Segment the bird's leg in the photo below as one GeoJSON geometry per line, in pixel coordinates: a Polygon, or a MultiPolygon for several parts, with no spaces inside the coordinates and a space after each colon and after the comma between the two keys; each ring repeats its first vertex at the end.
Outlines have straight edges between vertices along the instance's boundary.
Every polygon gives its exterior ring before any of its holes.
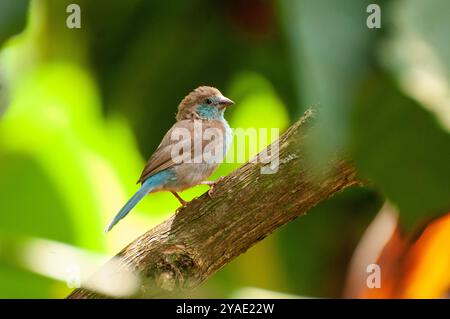
{"type": "Polygon", "coordinates": [[[204,181],[200,182],[200,184],[209,186],[210,188],[208,192],[208,194],[210,197],[212,196],[214,191],[214,187],[215,187],[217,183],[223,180],[223,177],[221,176],[215,181],[204,181]]]}
{"type": "Polygon", "coordinates": [[[178,199],[178,200],[181,204],[182,206],[186,206],[188,203],[188,201],[183,200],[178,194],[177,192],[173,191],[170,192],[178,199]]]}

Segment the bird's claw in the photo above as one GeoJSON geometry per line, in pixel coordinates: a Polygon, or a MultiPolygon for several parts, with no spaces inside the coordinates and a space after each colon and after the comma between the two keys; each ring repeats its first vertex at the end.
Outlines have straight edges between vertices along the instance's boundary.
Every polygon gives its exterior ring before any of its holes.
{"type": "Polygon", "coordinates": [[[186,207],[189,203],[189,201],[181,200],[183,201],[180,201],[181,206],[179,207],[183,208],[181,207],[186,207]]]}
{"type": "Polygon", "coordinates": [[[190,202],[186,201],[179,196],[177,192],[173,191],[171,191],[174,196],[176,197],[179,202],[180,202],[181,206],[176,209],[176,212],[177,214],[180,209],[185,207],[185,206],[190,202]]]}
{"type": "Polygon", "coordinates": [[[188,201],[184,201],[184,199],[182,203],[180,200],[181,206],[178,207],[175,211],[176,214],[178,214],[182,209],[186,207],[189,202],[188,201]]]}
{"type": "Polygon", "coordinates": [[[208,195],[212,198],[215,188],[216,184],[223,180],[223,178],[221,175],[217,180],[209,185],[210,187],[210,189],[208,191],[208,195]]]}

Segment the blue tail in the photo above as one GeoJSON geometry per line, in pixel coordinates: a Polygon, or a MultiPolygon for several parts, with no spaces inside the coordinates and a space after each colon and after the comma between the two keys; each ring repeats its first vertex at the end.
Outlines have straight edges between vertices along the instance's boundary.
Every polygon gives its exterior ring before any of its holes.
{"type": "Polygon", "coordinates": [[[144,182],[140,188],[128,201],[114,218],[107,228],[105,229],[105,233],[108,232],[122,219],[137,205],[140,200],[155,187],[155,183],[151,177],[144,182]]]}

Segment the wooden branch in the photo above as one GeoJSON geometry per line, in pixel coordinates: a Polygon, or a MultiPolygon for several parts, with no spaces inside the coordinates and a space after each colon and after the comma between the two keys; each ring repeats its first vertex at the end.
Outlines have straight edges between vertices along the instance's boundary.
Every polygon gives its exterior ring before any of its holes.
{"type": "MultiPolygon", "coordinates": [[[[268,164],[251,162],[247,163],[225,178],[217,185],[212,199],[206,194],[194,200],[176,214],[138,238],[121,251],[115,258],[120,261],[120,271],[133,272],[141,279],[139,291],[132,296],[149,298],[160,297],[174,291],[191,289],[199,285],[232,260],[281,226],[301,215],[320,202],[349,186],[359,184],[355,170],[349,161],[338,155],[329,159],[319,172],[306,157],[308,134],[314,121],[314,113],[310,110],[279,139],[279,171],[274,174],[261,174],[261,167],[268,164]]],[[[85,288],[75,290],[68,298],[103,298],[107,296],[85,288]]],[[[101,275],[102,270],[94,278],[101,275]]]]}

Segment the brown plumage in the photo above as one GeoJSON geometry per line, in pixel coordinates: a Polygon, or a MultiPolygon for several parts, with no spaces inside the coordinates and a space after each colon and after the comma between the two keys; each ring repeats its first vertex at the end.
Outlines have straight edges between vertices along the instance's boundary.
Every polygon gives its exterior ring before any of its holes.
{"type": "MultiPolygon", "coordinates": [[[[142,183],[149,177],[165,169],[170,168],[176,165],[171,158],[171,152],[174,142],[171,138],[172,134],[175,129],[183,128],[190,131],[190,141],[186,141],[193,149],[194,142],[193,125],[193,121],[200,119],[200,117],[197,112],[197,107],[206,101],[206,99],[213,97],[218,97],[223,99],[228,105],[234,102],[224,97],[218,89],[208,86],[200,86],[188,94],[180,103],[178,107],[178,112],[176,116],[177,121],[165,135],[162,141],[145,166],[137,183],[142,183]]],[[[225,136],[227,133],[228,125],[226,122],[219,120],[210,120],[206,121],[203,121],[202,127],[203,131],[209,128],[217,128],[221,130],[225,136]]],[[[202,147],[204,147],[210,141],[202,141],[202,147]]]]}
{"type": "MultiPolygon", "coordinates": [[[[193,120],[189,119],[187,120],[182,120],[176,123],[165,135],[161,143],[148,161],[137,183],[142,183],[149,177],[163,170],[180,164],[173,163],[171,153],[174,142],[171,138],[172,133],[175,129],[184,128],[190,131],[190,141],[183,141],[186,143],[190,143],[191,147],[191,152],[193,152],[194,142],[194,133],[193,120]]],[[[210,121],[204,121],[202,124],[202,130],[204,131],[209,128],[219,128],[225,137],[226,131],[225,124],[215,120],[210,121]]],[[[202,150],[210,141],[206,140],[202,140],[202,150]]]]}
{"type": "Polygon", "coordinates": [[[199,184],[210,185],[210,195],[216,182],[207,180],[223,159],[231,141],[231,130],[223,116],[225,108],[234,102],[226,98],[215,87],[201,86],[193,91],[182,100],[178,108],[177,121],[166,134],[157,149],[147,163],[138,181],[143,184],[139,190],[131,197],[114,218],[105,231],[108,231],[130,212],[141,199],[148,193],[160,191],[171,191],[183,206],[187,203],[176,193],[199,184]],[[196,151],[198,144],[202,145],[201,152],[196,151]],[[182,156],[181,161],[172,157],[182,156]],[[172,150],[181,154],[172,154],[172,150]],[[203,130],[198,133],[197,128],[203,130]]]}
{"type": "Polygon", "coordinates": [[[207,86],[200,86],[188,94],[180,103],[178,107],[178,112],[176,116],[176,120],[179,121],[186,119],[196,118],[196,114],[195,110],[198,105],[208,98],[212,96],[222,96],[221,92],[217,89],[213,87],[207,86]]]}

